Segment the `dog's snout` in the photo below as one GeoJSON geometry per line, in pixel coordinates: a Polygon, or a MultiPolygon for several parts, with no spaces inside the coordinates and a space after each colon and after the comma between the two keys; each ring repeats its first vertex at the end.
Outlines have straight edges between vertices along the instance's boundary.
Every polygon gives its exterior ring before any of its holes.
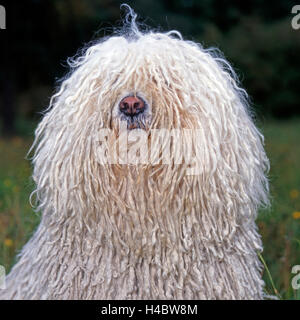
{"type": "Polygon", "coordinates": [[[141,98],[133,96],[128,96],[121,100],[119,107],[121,112],[128,116],[134,116],[144,111],[145,107],[145,103],[144,102],[141,98]]]}

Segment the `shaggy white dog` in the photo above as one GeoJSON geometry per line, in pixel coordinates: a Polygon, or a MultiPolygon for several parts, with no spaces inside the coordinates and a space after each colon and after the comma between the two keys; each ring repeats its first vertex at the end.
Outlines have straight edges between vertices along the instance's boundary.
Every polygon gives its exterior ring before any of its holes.
{"type": "MultiPolygon", "coordinates": [[[[121,32],[89,47],[82,56],[69,61],[72,71],[63,81],[59,90],[51,99],[50,105],[36,131],[33,177],[37,187],[35,193],[42,216],[38,229],[23,249],[17,262],[7,278],[7,289],[0,291],[0,297],[7,299],[260,299],[264,297],[261,265],[257,253],[263,249],[255,222],[258,208],[268,203],[268,182],[265,174],[268,168],[268,161],[263,148],[263,137],[256,128],[250,115],[245,91],[239,87],[236,76],[227,62],[214,53],[191,41],[184,41],[177,31],[164,33],[148,32],[142,33],[137,27],[135,13],[130,10],[125,22],[125,32],[121,32]],[[145,148],[151,142],[157,161],[130,164],[124,160],[108,162],[99,154],[112,154],[125,140],[124,132],[133,137],[147,137],[142,144],[145,148]],[[190,161],[176,162],[174,152],[169,152],[169,162],[163,162],[164,152],[168,141],[173,151],[175,146],[182,146],[184,155],[191,150],[199,167],[196,171],[191,171],[190,161]],[[185,130],[197,132],[186,139],[176,138],[173,132],[185,130]],[[154,135],[155,129],[164,129],[164,134],[173,130],[172,135],[154,135]],[[163,141],[160,152],[158,141],[163,141]]],[[[140,151],[137,157],[145,156],[145,150],[140,151]]]]}

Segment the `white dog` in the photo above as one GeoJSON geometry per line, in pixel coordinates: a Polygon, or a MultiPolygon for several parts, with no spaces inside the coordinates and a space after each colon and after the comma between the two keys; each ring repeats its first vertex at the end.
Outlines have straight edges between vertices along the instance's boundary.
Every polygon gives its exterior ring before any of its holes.
{"type": "Polygon", "coordinates": [[[125,23],[127,30],[90,46],[81,57],[70,61],[71,73],[64,79],[58,92],[52,97],[50,105],[36,131],[33,177],[37,187],[35,193],[42,216],[41,222],[35,234],[24,247],[17,262],[7,278],[7,289],[0,291],[0,297],[6,299],[260,299],[264,297],[264,283],[262,279],[262,267],[257,254],[263,249],[255,222],[259,206],[268,204],[268,184],[266,173],[269,164],[263,148],[263,138],[255,126],[250,115],[245,91],[239,87],[237,79],[229,64],[210,50],[206,50],[194,42],[184,41],[178,32],[157,33],[153,32],[142,33],[137,27],[135,14],[130,8],[125,23]],[[152,145],[152,149],[157,152],[158,161],[133,164],[114,162],[100,162],[98,149],[105,146],[109,155],[121,141],[121,123],[125,123],[124,132],[136,137],[142,132],[146,138],[144,146],[152,145]],[[180,145],[194,153],[200,167],[197,173],[187,174],[192,165],[186,161],[176,163],[174,153],[170,152],[169,163],[163,162],[163,154],[168,142],[173,146],[180,145]],[[189,140],[178,140],[170,135],[162,136],[163,143],[159,152],[154,130],[160,129],[164,132],[188,130],[198,132],[189,140]],[[110,133],[103,138],[103,130],[110,133]]]}

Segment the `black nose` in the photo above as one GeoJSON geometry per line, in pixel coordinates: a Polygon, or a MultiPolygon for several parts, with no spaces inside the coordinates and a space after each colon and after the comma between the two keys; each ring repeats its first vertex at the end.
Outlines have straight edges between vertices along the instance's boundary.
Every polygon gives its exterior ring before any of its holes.
{"type": "Polygon", "coordinates": [[[141,98],[133,96],[130,96],[123,98],[119,104],[120,111],[126,115],[132,117],[144,111],[145,107],[145,103],[144,102],[141,98]]]}

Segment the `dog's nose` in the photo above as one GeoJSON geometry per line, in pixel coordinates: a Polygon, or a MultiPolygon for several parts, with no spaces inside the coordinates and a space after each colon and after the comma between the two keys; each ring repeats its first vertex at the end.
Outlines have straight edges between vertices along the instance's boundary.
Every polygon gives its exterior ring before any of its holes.
{"type": "Polygon", "coordinates": [[[141,98],[133,96],[128,96],[121,100],[120,104],[119,102],[119,107],[121,112],[128,116],[132,116],[132,117],[144,111],[145,107],[145,103],[144,102],[141,98]]]}

